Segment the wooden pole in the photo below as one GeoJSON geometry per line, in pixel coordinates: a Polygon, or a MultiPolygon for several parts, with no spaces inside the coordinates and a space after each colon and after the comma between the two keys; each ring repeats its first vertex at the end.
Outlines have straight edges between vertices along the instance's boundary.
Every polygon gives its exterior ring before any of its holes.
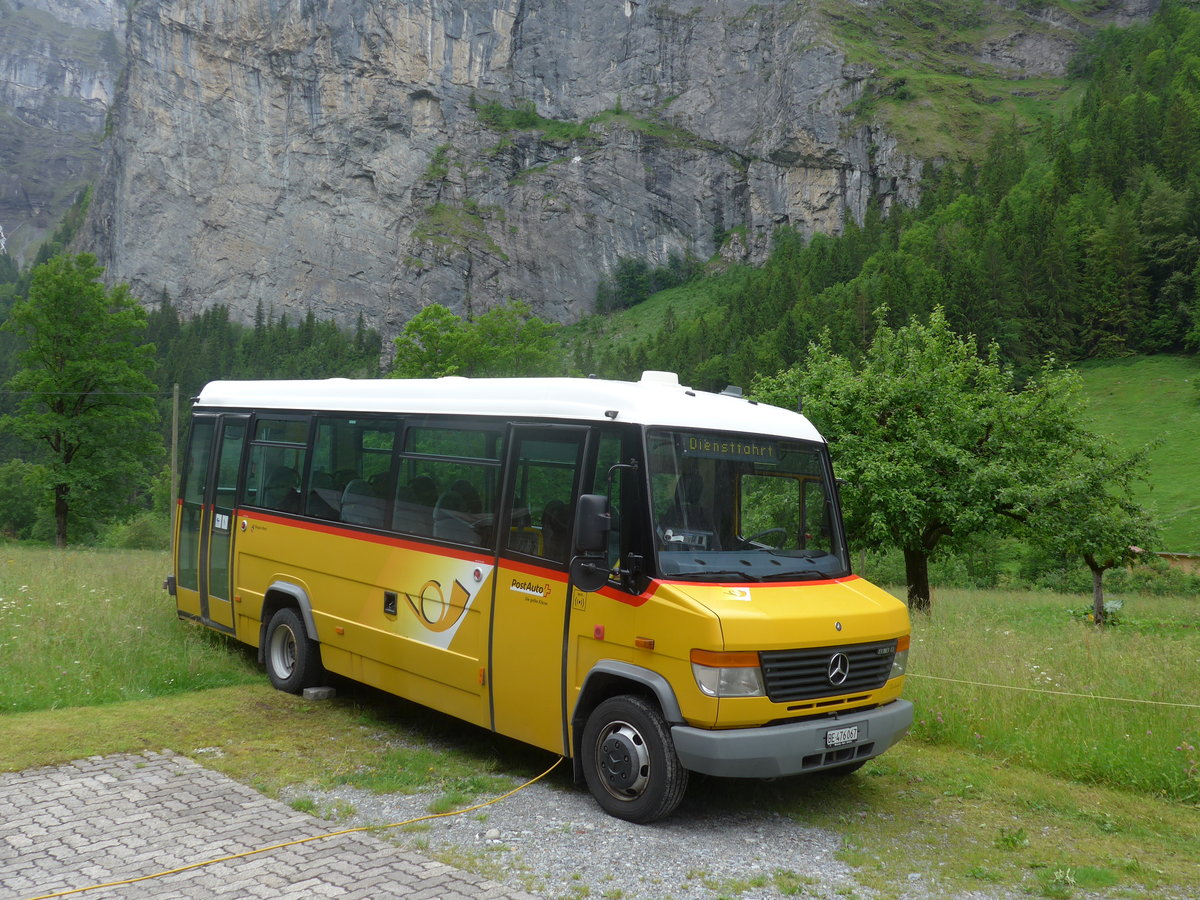
{"type": "Polygon", "coordinates": [[[179,489],[178,447],[179,425],[179,385],[175,382],[173,390],[171,436],[171,472],[169,501],[171,510],[171,539],[173,544],[177,522],[178,506],[176,500],[179,489]]]}

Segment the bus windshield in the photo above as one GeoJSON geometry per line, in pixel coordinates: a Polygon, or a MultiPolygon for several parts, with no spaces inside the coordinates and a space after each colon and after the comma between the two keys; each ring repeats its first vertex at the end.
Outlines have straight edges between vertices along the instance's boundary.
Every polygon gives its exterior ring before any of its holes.
{"type": "Polygon", "coordinates": [[[785,438],[705,431],[655,430],[648,433],[649,470],[659,572],[665,577],[747,581],[824,579],[850,574],[836,498],[823,445],[785,438]]]}

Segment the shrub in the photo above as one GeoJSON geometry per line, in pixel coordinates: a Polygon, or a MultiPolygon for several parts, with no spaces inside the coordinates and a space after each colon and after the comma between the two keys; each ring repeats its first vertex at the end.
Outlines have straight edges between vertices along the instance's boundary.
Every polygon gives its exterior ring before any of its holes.
{"type": "Polygon", "coordinates": [[[13,459],[0,465],[0,534],[21,538],[32,538],[39,519],[49,514],[51,499],[45,485],[45,470],[42,466],[19,459],[13,459]]]}
{"type": "Polygon", "coordinates": [[[165,550],[170,548],[170,520],[160,513],[147,509],[126,520],[108,523],[100,532],[97,539],[97,545],[107,548],[130,550],[165,550]]]}

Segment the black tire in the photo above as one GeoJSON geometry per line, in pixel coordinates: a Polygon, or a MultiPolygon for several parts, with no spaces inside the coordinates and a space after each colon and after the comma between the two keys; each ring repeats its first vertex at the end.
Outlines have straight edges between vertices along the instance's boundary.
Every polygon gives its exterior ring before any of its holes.
{"type": "Polygon", "coordinates": [[[269,679],[276,689],[295,694],[302,693],[304,689],[319,684],[324,674],[317,643],[308,636],[302,620],[296,610],[290,607],[278,610],[270,619],[265,634],[263,657],[269,679]]]}
{"type": "Polygon", "coordinates": [[[677,808],[686,790],[688,773],[676,756],[668,725],[655,704],[640,696],[622,695],[603,701],[589,716],[583,733],[581,753],[585,779],[592,794],[603,809],[615,817],[637,823],[648,823],[664,818],[677,808]]]}

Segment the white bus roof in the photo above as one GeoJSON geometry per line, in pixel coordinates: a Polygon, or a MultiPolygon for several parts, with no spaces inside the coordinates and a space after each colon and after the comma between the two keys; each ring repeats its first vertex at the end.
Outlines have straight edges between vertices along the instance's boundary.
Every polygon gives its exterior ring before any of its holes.
{"type": "Polygon", "coordinates": [[[766,434],[823,442],[823,438],[804,416],[792,411],[753,402],[732,394],[714,394],[681,386],[675,373],[645,372],[638,383],[590,378],[469,378],[454,376],[435,379],[365,379],[218,381],[206,384],[195,404],[201,408],[271,409],[328,412],[436,414],[523,419],[624,422],[652,426],[766,434]]]}

